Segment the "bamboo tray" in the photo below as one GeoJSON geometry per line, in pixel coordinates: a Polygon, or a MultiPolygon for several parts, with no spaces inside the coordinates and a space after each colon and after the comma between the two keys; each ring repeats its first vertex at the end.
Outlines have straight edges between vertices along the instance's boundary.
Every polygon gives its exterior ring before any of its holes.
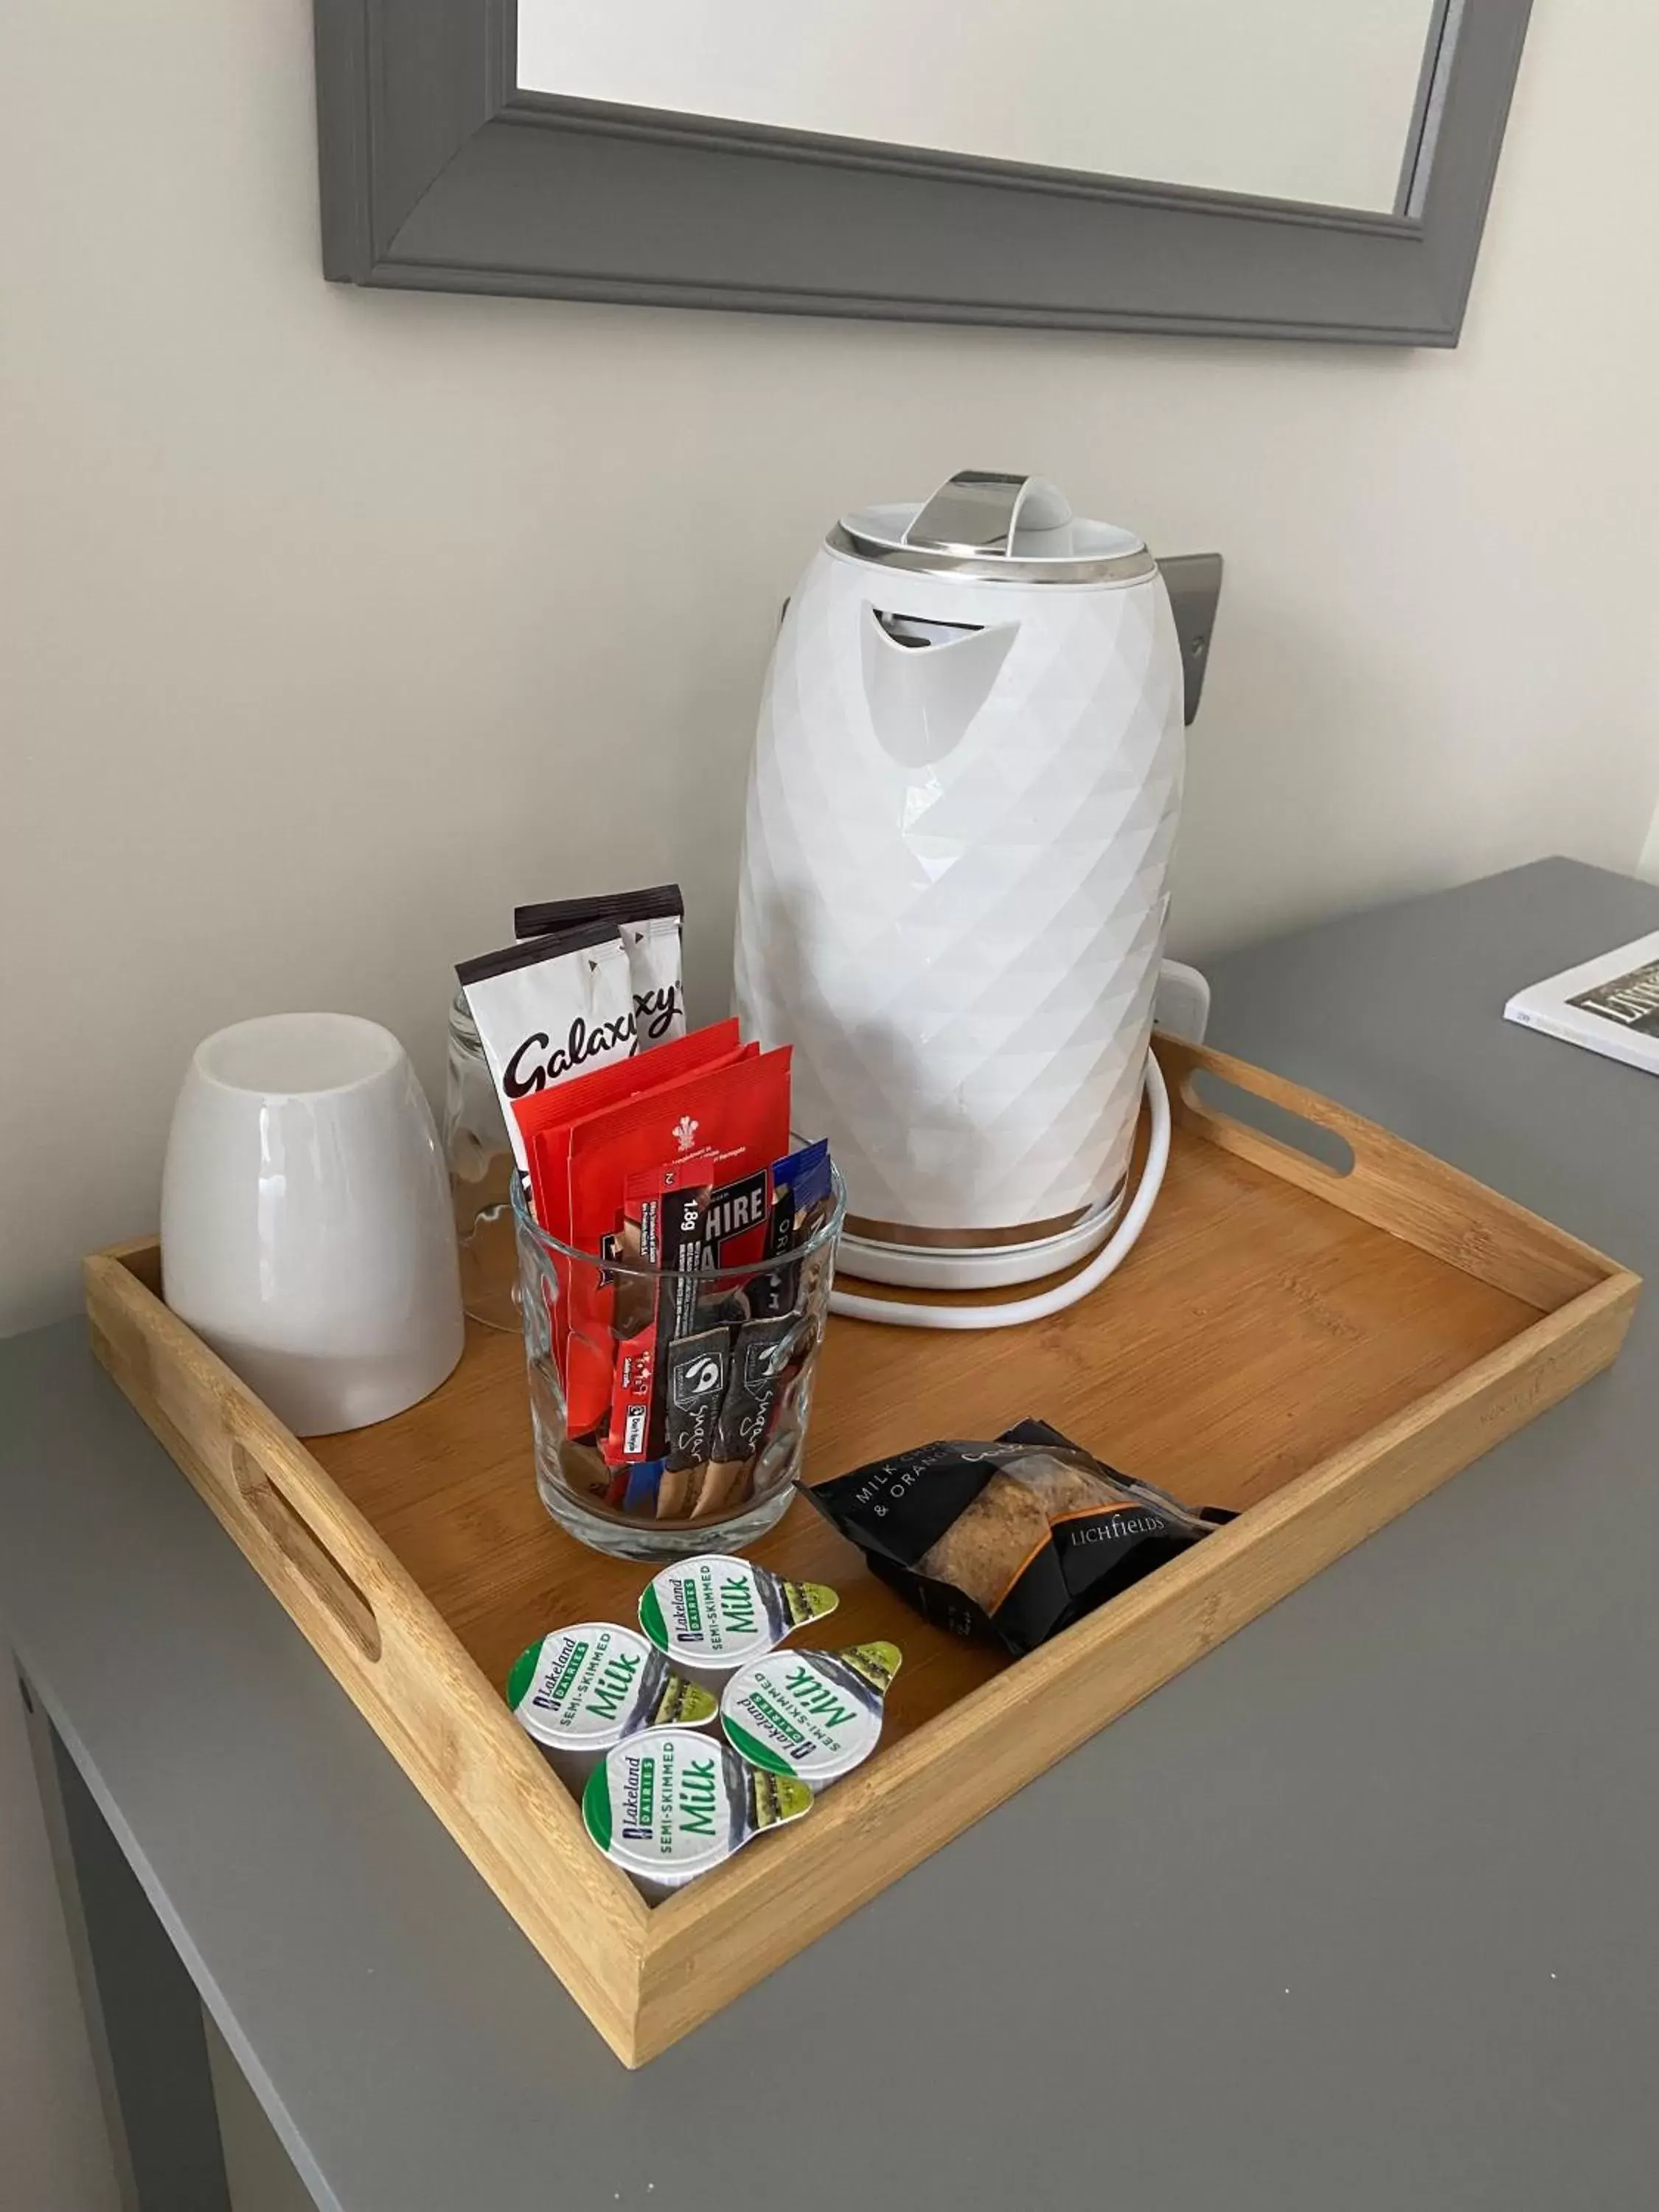
{"type": "Polygon", "coordinates": [[[821,1477],[936,1436],[988,1437],[1031,1414],[1196,1504],[1235,1508],[1240,1517],[1018,1664],[922,1624],[802,1502],[756,1552],[778,1570],[838,1588],[837,1643],[890,1635],[906,1650],[878,1756],[824,1796],[812,1814],[653,1909],[587,1843],[577,1808],[508,1712],[499,1689],[515,1653],[544,1630],[583,1617],[630,1620],[647,1570],[590,1554],[551,1524],[535,1496],[520,1346],[475,1328],[456,1373],[427,1401],[379,1427],[301,1444],[159,1300],[159,1248],[153,1238],[88,1258],[85,1288],[94,1349],[613,2050],[630,2066],[653,2057],[1172,1675],[1613,1358],[1634,1307],[1639,1279],[1510,1202],[1328,1102],[1214,1052],[1158,1040],[1176,1121],[1167,1184],[1138,1249],[1103,1290],[1052,1321],[989,1335],[929,1334],[836,1322],[822,1353],[808,1474],[821,1477]],[[1342,1171],[1206,1103],[1198,1079],[1228,1082],[1345,1141],[1352,1165],[1342,1171]]]}

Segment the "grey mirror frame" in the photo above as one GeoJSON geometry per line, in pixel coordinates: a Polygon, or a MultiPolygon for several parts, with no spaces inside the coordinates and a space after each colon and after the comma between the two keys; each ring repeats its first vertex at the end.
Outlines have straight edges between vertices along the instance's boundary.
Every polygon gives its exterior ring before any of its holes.
{"type": "Polygon", "coordinates": [[[1462,322],[1531,0],[1441,0],[1395,214],[1370,214],[970,160],[555,98],[516,87],[516,0],[314,0],[324,271],[331,279],[366,285],[922,321],[1455,345],[1462,322]]]}

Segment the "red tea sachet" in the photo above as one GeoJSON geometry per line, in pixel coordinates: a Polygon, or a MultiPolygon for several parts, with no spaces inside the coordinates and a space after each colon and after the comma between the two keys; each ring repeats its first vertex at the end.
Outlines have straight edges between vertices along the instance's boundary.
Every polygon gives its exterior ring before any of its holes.
{"type": "MultiPolygon", "coordinates": [[[[574,1243],[569,1224],[568,1130],[575,1121],[652,1089],[662,1087],[701,1067],[726,1065],[744,1055],[755,1056],[759,1047],[739,1045],[738,1021],[730,1018],[659,1047],[643,1060],[637,1056],[568,1080],[516,1103],[514,1110],[529,1166],[533,1210],[540,1226],[564,1243],[574,1243]]],[[[550,1320],[556,1364],[562,1378],[567,1367],[570,1264],[556,1254],[552,1261],[561,1295],[550,1304],[550,1320]]]]}
{"type": "Polygon", "coordinates": [[[530,1165],[532,1200],[538,1220],[550,1233],[570,1241],[554,1217],[563,1218],[568,1204],[565,1157],[556,1147],[544,1155],[554,1173],[547,1178],[538,1177],[538,1136],[648,1089],[661,1087],[696,1069],[725,1062],[745,1050],[753,1054],[759,1048],[740,1046],[738,1020],[732,1017],[659,1046],[647,1056],[637,1055],[573,1078],[514,1102],[514,1114],[530,1165]]]}
{"type": "MultiPolygon", "coordinates": [[[[561,1130],[542,1132],[532,1152],[562,1137],[568,1142],[568,1243],[592,1253],[618,1231],[628,1177],[677,1160],[696,1170],[698,1182],[718,1188],[767,1169],[788,1144],[791,1053],[786,1047],[701,1071],[604,1109],[561,1130]]],[[[612,1366],[611,1287],[602,1285],[598,1270],[583,1266],[572,1270],[567,1372],[567,1417],[572,1435],[581,1437],[597,1431],[610,1410],[612,1366]]],[[[764,1241],[763,1218],[756,1231],[757,1258],[764,1241]]]]}

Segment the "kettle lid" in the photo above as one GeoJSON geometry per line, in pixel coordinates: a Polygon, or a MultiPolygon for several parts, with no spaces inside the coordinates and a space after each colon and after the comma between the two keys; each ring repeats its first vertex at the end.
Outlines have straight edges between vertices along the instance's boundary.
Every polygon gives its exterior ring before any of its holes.
{"type": "Polygon", "coordinates": [[[960,471],[927,500],[874,506],[845,515],[828,540],[836,552],[908,570],[990,581],[1121,584],[1151,574],[1156,565],[1139,536],[1115,526],[1075,516],[1064,494],[1047,478],[975,470],[960,471]]]}

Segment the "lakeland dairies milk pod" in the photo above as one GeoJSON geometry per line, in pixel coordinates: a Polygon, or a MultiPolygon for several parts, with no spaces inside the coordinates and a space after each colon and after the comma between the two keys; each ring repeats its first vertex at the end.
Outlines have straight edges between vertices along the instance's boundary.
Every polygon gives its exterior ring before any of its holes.
{"type": "Polygon", "coordinates": [[[831,1613],[840,1603],[837,1593],[825,1585],[787,1580],[742,1557],[705,1553],[669,1563],[647,1585],[639,1605],[640,1623],[650,1642],[689,1680],[723,1686],[735,1669],[770,1650],[799,1627],[831,1613]]]}
{"type": "Polygon", "coordinates": [[[901,1648],[889,1642],[873,1642],[832,1651],[779,1649],[747,1662],[731,1677],[722,1692],[720,1712],[722,1730],[733,1749],[753,1765],[803,1782],[815,1791],[843,1777],[871,1755],[881,1735],[884,1698],[902,1662],[901,1648]]]}
{"type": "Polygon", "coordinates": [[[514,1715],[566,1781],[579,1787],[607,1751],[629,1735],[648,1728],[672,1725],[698,1727],[715,1717],[717,1702],[706,1688],[686,1680],[641,1635],[617,1623],[587,1622],[552,1632],[526,1649],[510,1670],[506,1698],[514,1715]]]}
{"type": "Polygon", "coordinates": [[[793,1043],[796,1126],[828,1138],[849,1194],[843,1257],[850,1272],[897,1281],[935,1281],[941,1251],[983,1255],[1000,1282],[1031,1279],[1098,1244],[1107,1233],[1127,1169],[1152,1015],[1184,760],[1182,666],[1169,597],[1152,556],[1133,532],[1083,518],[1046,482],[966,471],[926,501],[875,507],[849,515],[829,533],[790,601],[765,686],[748,799],[735,956],[737,1012],[763,1046],[793,1043]]]}
{"type": "Polygon", "coordinates": [[[661,1727],[626,1738],[606,1753],[585,1786],[580,1803],[588,1835],[611,1862],[627,1872],[647,1898],[658,1901],[723,1862],[765,1830],[798,1820],[812,1808],[813,1793],[804,1783],[753,1765],[718,1740],[683,1727],[661,1727]]]}

